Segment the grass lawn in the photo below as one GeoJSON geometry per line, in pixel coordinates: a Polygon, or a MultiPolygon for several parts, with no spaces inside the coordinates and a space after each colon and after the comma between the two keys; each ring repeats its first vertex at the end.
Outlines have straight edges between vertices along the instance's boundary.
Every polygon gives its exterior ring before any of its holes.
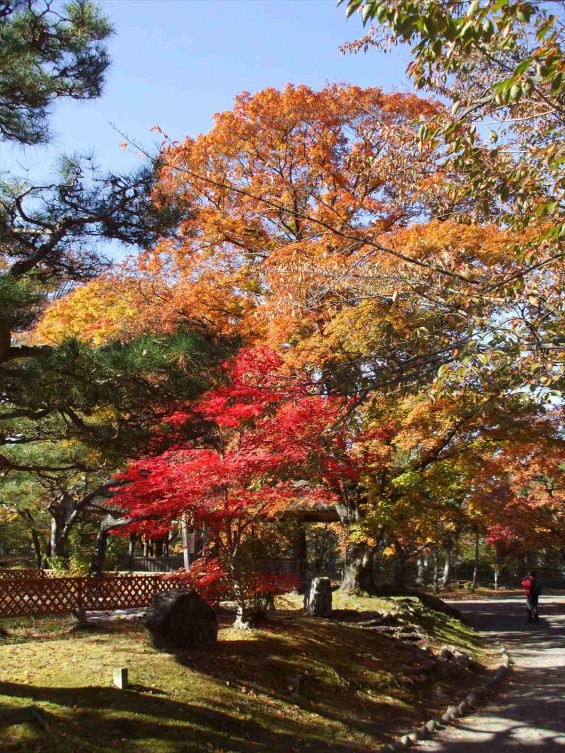
{"type": "Polygon", "coordinates": [[[447,678],[425,669],[430,663],[429,649],[449,644],[471,652],[479,662],[489,664],[477,636],[459,622],[422,607],[416,599],[366,599],[334,596],[335,617],[329,620],[304,618],[297,609],[299,599],[286,598],[263,628],[251,631],[231,630],[232,615],[222,614],[218,646],[213,652],[171,656],[152,649],[141,619],[112,618],[101,622],[91,631],[75,631],[72,618],[21,619],[2,622],[10,635],[0,641],[0,750],[4,753],[93,753],[119,750],[125,753],[234,752],[278,753],[368,751],[443,709],[454,695],[461,696],[480,681],[486,669],[447,678]],[[428,637],[418,643],[408,643],[380,634],[358,623],[371,619],[376,613],[391,612],[404,623],[418,624],[428,637]],[[111,686],[113,667],[129,667],[131,689],[119,690],[111,686]]]}

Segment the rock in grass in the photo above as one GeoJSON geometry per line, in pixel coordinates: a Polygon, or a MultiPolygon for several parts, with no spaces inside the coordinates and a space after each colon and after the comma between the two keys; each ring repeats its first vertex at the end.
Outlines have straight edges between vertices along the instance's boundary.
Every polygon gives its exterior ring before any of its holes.
{"type": "Polygon", "coordinates": [[[332,613],[332,597],[331,582],[329,578],[325,577],[319,577],[312,580],[304,595],[304,607],[307,614],[311,616],[320,617],[330,617],[332,613]]]}
{"type": "Polygon", "coordinates": [[[443,646],[439,654],[439,659],[443,662],[453,662],[465,669],[471,668],[473,664],[472,658],[466,653],[450,646],[443,646]]]}
{"type": "Polygon", "coordinates": [[[422,726],[416,730],[418,740],[423,740],[429,737],[430,732],[429,731],[426,726],[427,725],[422,726]]]}
{"type": "Polygon", "coordinates": [[[450,722],[458,717],[458,711],[457,707],[452,705],[453,706],[449,706],[445,713],[441,716],[441,720],[445,722],[450,722]]]}
{"type": "Polygon", "coordinates": [[[191,649],[209,649],[217,643],[218,626],[216,614],[212,607],[194,591],[181,591],[173,590],[157,593],[146,613],[145,624],[150,636],[152,644],[157,649],[173,653],[191,649]]]}

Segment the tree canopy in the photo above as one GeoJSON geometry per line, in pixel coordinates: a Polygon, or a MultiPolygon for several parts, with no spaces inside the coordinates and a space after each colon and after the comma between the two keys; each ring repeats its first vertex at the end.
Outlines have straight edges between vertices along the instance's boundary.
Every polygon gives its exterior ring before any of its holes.
{"type": "Polygon", "coordinates": [[[5,186],[0,276],[5,303],[0,319],[0,373],[4,381],[0,418],[6,450],[1,460],[10,485],[16,472],[29,487],[31,473],[45,490],[43,507],[52,517],[52,547],[64,549],[70,526],[94,503],[102,510],[108,493],[116,518],[103,521],[100,541],[110,530],[163,538],[180,525],[206,529],[208,540],[195,582],[236,599],[243,614],[264,583],[256,566],[257,552],[288,546],[282,523],[302,508],[332,509],[340,527],[346,590],[374,590],[373,555],[395,556],[399,583],[406,563],[424,552],[446,551],[444,578],[448,581],[451,553],[459,537],[484,537],[498,562],[529,547],[562,546],[563,425],[561,412],[563,295],[560,150],[552,144],[561,133],[560,22],[539,4],[349,1],[348,8],[377,26],[350,49],[400,42],[412,45],[411,77],[432,98],[331,83],[317,91],[302,84],[238,95],[232,109],[217,115],[210,132],[178,142],[163,134],[160,155],[134,176],[86,174],[83,161],[66,160],[61,181],[51,186],[5,186]],[[135,252],[120,266],[107,265],[95,244],[104,238],[128,243],[135,252]]]}
{"type": "Polygon", "coordinates": [[[112,26],[98,6],[88,0],[75,0],[57,8],[51,0],[4,0],[0,5],[0,135],[2,139],[29,145],[39,144],[49,140],[49,107],[57,98],[90,99],[100,96],[110,60],[104,43],[112,33],[112,26]]]}

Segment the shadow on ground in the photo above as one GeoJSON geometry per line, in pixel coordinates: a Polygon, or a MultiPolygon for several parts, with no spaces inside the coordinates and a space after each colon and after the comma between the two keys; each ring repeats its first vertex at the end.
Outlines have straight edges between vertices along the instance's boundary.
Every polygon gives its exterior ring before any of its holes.
{"type": "MultiPolygon", "coordinates": [[[[237,708],[221,708],[209,709],[157,696],[108,688],[64,688],[32,687],[11,683],[0,683],[0,694],[24,702],[21,706],[0,705],[0,736],[2,752],[30,750],[45,753],[88,753],[116,750],[138,753],[143,750],[176,751],[230,750],[235,751],[264,751],[275,744],[278,749],[297,750],[297,731],[290,722],[285,733],[273,731],[269,726],[267,717],[239,718],[237,708]],[[18,742],[11,744],[9,728],[20,727],[18,742]],[[22,739],[22,726],[29,737],[29,748],[22,739]],[[66,714],[61,714],[61,709],[68,709],[66,714]],[[159,747],[149,747],[155,741],[159,747]]],[[[336,746],[331,749],[340,753],[351,752],[355,748],[336,746]]]]}
{"type": "Polygon", "coordinates": [[[501,689],[498,695],[482,712],[461,720],[452,728],[447,729],[437,740],[421,743],[418,750],[442,753],[517,753],[556,753],[565,751],[565,598],[552,596],[540,601],[540,622],[528,624],[524,601],[513,596],[495,601],[468,602],[460,605],[468,623],[503,642],[507,647],[515,664],[509,679],[501,689]]]}

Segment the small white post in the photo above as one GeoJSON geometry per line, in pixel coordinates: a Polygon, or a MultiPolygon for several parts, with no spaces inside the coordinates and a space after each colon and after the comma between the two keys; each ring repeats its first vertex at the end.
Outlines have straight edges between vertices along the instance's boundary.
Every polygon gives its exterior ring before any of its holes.
{"type": "Polygon", "coordinates": [[[126,689],[128,686],[128,668],[114,668],[113,673],[113,682],[114,686],[120,689],[126,689]]]}
{"type": "Polygon", "coordinates": [[[189,536],[187,528],[186,515],[181,516],[181,522],[182,544],[183,548],[184,568],[187,573],[190,569],[189,538],[189,536]]]}

